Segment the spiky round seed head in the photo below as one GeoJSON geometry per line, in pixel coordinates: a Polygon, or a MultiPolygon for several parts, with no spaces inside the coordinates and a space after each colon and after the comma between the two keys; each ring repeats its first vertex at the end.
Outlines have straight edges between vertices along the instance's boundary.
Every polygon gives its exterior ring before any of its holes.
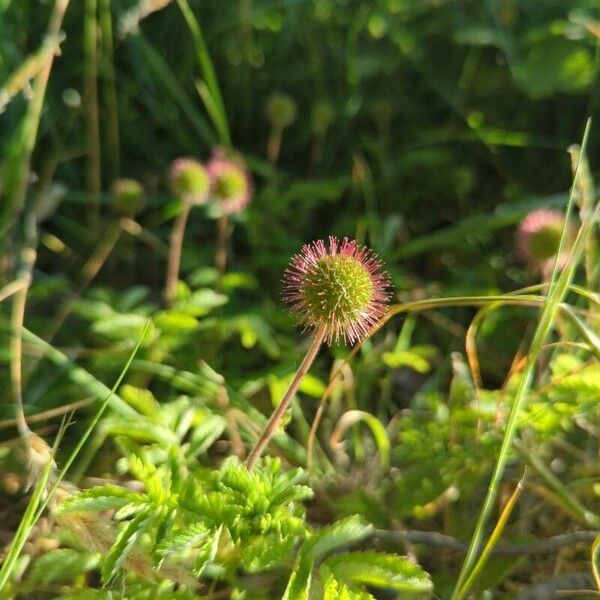
{"type": "Polygon", "coordinates": [[[185,157],[174,160],[171,166],[169,176],[172,192],[179,198],[184,201],[197,205],[203,204],[207,201],[210,191],[210,177],[207,168],[198,161],[192,158],[185,157]]]}
{"type": "MultiPolygon", "coordinates": [[[[563,228],[565,223],[564,216],[561,211],[549,209],[539,209],[528,214],[520,223],[516,237],[516,241],[519,252],[524,260],[534,267],[545,268],[549,262],[553,260],[558,252],[563,228]]],[[[572,238],[572,229],[569,225],[567,235],[572,238]]]]}
{"type": "Polygon", "coordinates": [[[252,182],[241,157],[237,156],[233,158],[226,157],[224,151],[219,148],[213,155],[207,166],[208,171],[211,181],[211,194],[221,215],[228,215],[241,212],[251,200],[252,192],[252,182]]]}
{"type": "Polygon", "coordinates": [[[290,95],[283,93],[275,93],[268,99],[265,110],[267,118],[273,127],[280,129],[287,127],[295,121],[297,116],[297,106],[295,101],[290,95]]]}
{"type": "Polygon", "coordinates": [[[349,345],[365,338],[371,329],[384,315],[389,297],[390,281],[380,262],[371,250],[345,238],[341,239],[330,236],[328,248],[322,239],[303,246],[301,252],[293,257],[284,274],[284,299],[291,307],[291,311],[306,328],[323,329],[327,343],[337,342],[342,336],[349,345]]]}
{"type": "Polygon", "coordinates": [[[126,178],[118,179],[113,183],[112,190],[113,204],[118,212],[131,216],[135,215],[140,209],[142,205],[144,192],[142,185],[136,180],[126,178]]]}

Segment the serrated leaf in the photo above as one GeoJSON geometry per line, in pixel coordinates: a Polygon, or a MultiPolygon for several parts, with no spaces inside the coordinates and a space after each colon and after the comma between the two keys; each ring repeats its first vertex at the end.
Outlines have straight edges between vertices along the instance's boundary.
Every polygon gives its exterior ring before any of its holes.
{"type": "Polygon", "coordinates": [[[99,562],[99,556],[96,554],[89,553],[67,548],[60,548],[48,551],[35,562],[30,574],[30,581],[46,585],[56,580],[66,581],[91,570],[97,567],[99,562]]]}
{"type": "Polygon", "coordinates": [[[189,442],[189,448],[186,454],[190,457],[197,456],[206,452],[221,435],[225,429],[226,425],[225,419],[217,415],[205,414],[199,423],[194,425],[194,429],[189,442]]]}
{"type": "Polygon", "coordinates": [[[218,549],[222,531],[222,526],[219,526],[212,534],[210,538],[199,552],[198,556],[193,565],[193,572],[195,577],[200,578],[206,567],[215,559],[218,549]]]}
{"type": "Polygon", "coordinates": [[[140,442],[155,442],[169,445],[178,444],[179,441],[174,432],[167,428],[154,422],[150,419],[140,415],[135,418],[128,418],[120,416],[117,418],[107,418],[104,422],[104,427],[109,434],[116,436],[118,435],[130,438],[140,442]]]}
{"type": "Polygon", "coordinates": [[[361,590],[352,589],[329,574],[326,578],[323,587],[323,600],[374,600],[374,597],[370,594],[361,590]]]}
{"type": "Polygon", "coordinates": [[[368,535],[372,531],[373,526],[367,523],[359,515],[353,515],[326,527],[322,528],[306,539],[302,546],[301,553],[308,558],[313,561],[338,548],[358,541],[368,535]]]}
{"type": "Polygon", "coordinates": [[[148,528],[151,522],[151,515],[146,511],[140,513],[129,522],[119,533],[115,542],[109,551],[103,562],[101,573],[102,581],[106,583],[113,579],[130,552],[138,541],[148,528]]]}
{"type": "Polygon", "coordinates": [[[345,582],[406,591],[421,592],[430,591],[433,586],[428,574],[419,566],[409,561],[406,557],[372,551],[356,552],[348,552],[332,556],[325,560],[324,564],[331,572],[334,577],[345,582]]]}
{"type": "Polygon", "coordinates": [[[372,526],[363,521],[359,516],[355,515],[321,529],[305,540],[301,547],[298,558],[282,600],[306,600],[311,584],[313,564],[316,560],[338,548],[362,539],[372,531],[372,526]]]}
{"type": "Polygon", "coordinates": [[[130,504],[139,505],[146,503],[149,498],[144,494],[138,493],[116,485],[107,484],[107,485],[94,487],[67,498],[57,505],[53,512],[60,514],[70,512],[91,511],[95,512],[114,509],[118,509],[130,504]]]}
{"type": "Polygon", "coordinates": [[[164,555],[178,552],[196,545],[203,540],[209,535],[210,531],[203,523],[197,522],[186,527],[184,531],[179,530],[171,533],[163,538],[158,548],[159,553],[164,555]]]}

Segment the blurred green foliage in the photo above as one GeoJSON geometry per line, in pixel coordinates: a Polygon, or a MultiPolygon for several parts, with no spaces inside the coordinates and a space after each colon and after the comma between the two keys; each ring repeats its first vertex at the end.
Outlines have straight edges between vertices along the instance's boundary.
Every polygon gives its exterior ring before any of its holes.
{"type": "MultiPolygon", "coordinates": [[[[239,600],[315,597],[357,599],[425,597],[433,584],[422,568],[395,554],[399,546],[372,528],[396,531],[416,529],[468,540],[499,449],[535,318],[528,302],[490,312],[476,326],[476,350],[463,342],[475,309],[454,308],[394,318],[345,366],[345,348],[325,349],[301,386],[285,430],[278,433],[258,471],[249,473],[240,461],[293,376],[305,348],[280,302],[282,270],[303,243],[332,234],[353,237],[374,248],[389,269],[399,300],[501,293],[539,282],[514,249],[514,225],[535,206],[565,207],[573,172],[567,150],[600,107],[598,76],[600,9],[597,0],[370,0],[188,0],[70,0],[60,36],[45,38],[53,2],[0,0],[0,285],[9,284],[24,261],[22,251],[34,215],[37,256],[25,314],[25,327],[52,344],[52,352],[32,335],[24,335],[24,411],[31,415],[79,401],[101,401],[151,316],[150,331],[113,405],[128,409],[106,415],[78,459],[63,503],[54,505],[58,528],[36,531],[4,596],[75,599],[146,598],[230,597],[239,600]],[[214,266],[216,215],[199,206],[189,216],[175,301],[166,307],[162,295],[171,226],[181,206],[169,189],[168,168],[174,157],[190,155],[204,161],[229,138],[252,172],[255,193],[247,210],[229,222],[229,269],[222,275],[214,266]],[[12,202],[24,147],[23,123],[32,99],[32,82],[57,44],[22,204],[12,202]],[[94,223],[95,192],[90,185],[90,106],[84,79],[98,67],[100,211],[94,223]],[[144,186],[135,211],[118,207],[112,186],[124,177],[144,186]],[[335,370],[342,372],[331,387],[306,474],[310,429],[319,403],[335,370]],[[98,65],[90,64],[88,7],[97,8],[98,65]]],[[[600,374],[592,353],[561,318],[528,397],[500,497],[502,507],[527,463],[532,481],[505,533],[512,543],[545,537],[597,523],[600,374]]],[[[492,557],[475,593],[501,599],[565,566],[570,571],[588,570],[587,546],[576,546],[555,558],[492,557]]],[[[27,469],[16,447],[10,379],[0,378],[0,508],[8,516],[0,534],[12,534],[21,515],[19,479],[27,469]]],[[[463,554],[434,543],[402,542],[402,548],[431,573],[437,596],[449,597],[463,554]]],[[[597,332],[597,247],[590,246],[578,282],[589,287],[587,296],[568,295],[573,310],[592,333],[597,332]]],[[[9,366],[10,300],[0,304],[0,366],[9,366]]],[[[88,412],[84,406],[66,433],[58,464],[82,433],[88,412]]],[[[600,137],[592,130],[587,183],[590,193],[600,137]]],[[[52,419],[36,432],[51,436],[57,427],[52,419]]]]}

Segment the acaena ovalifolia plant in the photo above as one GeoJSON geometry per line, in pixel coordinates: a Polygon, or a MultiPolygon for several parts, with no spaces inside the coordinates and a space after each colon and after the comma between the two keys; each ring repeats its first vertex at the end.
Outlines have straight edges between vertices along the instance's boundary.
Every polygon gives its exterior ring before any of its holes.
{"type": "Polygon", "coordinates": [[[293,257],[284,275],[284,299],[290,306],[292,313],[305,328],[312,330],[312,341],[302,362],[298,368],[291,383],[247,459],[247,467],[251,470],[277,429],[302,379],[310,368],[323,342],[330,344],[342,340],[350,344],[363,340],[384,315],[389,298],[390,280],[381,263],[371,250],[345,238],[341,240],[331,235],[328,246],[322,239],[303,246],[301,252],[293,257]]]}

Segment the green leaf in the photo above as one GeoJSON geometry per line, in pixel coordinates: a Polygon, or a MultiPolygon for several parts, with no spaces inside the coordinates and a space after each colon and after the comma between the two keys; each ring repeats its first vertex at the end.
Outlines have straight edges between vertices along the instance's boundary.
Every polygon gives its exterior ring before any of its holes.
{"type": "Polygon", "coordinates": [[[411,562],[405,557],[372,551],[357,552],[344,553],[329,557],[324,561],[324,565],[329,569],[335,578],[349,583],[407,591],[418,592],[424,592],[431,591],[433,586],[428,574],[417,565],[411,562]]]}
{"type": "Polygon", "coordinates": [[[160,405],[155,398],[151,391],[133,386],[129,384],[125,384],[119,390],[122,398],[139,413],[149,416],[157,416],[160,412],[160,405]]]}
{"type": "Polygon", "coordinates": [[[374,597],[370,594],[361,590],[352,589],[329,574],[329,575],[325,580],[323,588],[323,600],[374,600],[374,597]]]}
{"type": "Polygon", "coordinates": [[[360,540],[371,532],[372,526],[364,522],[360,517],[355,515],[321,529],[305,540],[301,547],[298,558],[282,600],[306,600],[311,585],[313,564],[316,560],[338,548],[360,540]]]}
{"type": "Polygon", "coordinates": [[[226,295],[218,293],[213,290],[208,288],[204,288],[193,292],[188,300],[184,303],[177,303],[177,308],[183,312],[190,314],[196,317],[202,316],[207,314],[213,309],[221,306],[227,303],[229,299],[226,295]]]}
{"type": "Polygon", "coordinates": [[[389,352],[385,352],[382,356],[383,361],[387,366],[391,368],[408,367],[419,373],[425,374],[430,371],[431,366],[428,360],[427,360],[415,352],[399,350],[400,351],[389,352]]]}
{"type": "Polygon", "coordinates": [[[62,501],[54,510],[55,513],[60,514],[69,512],[90,511],[95,512],[114,509],[118,509],[130,504],[139,505],[146,503],[149,500],[145,494],[137,493],[116,485],[108,484],[103,486],[97,486],[81,492],[62,501]]]}
{"type": "Polygon", "coordinates": [[[206,539],[210,532],[204,524],[200,522],[189,524],[184,531],[179,530],[171,533],[162,540],[159,546],[158,550],[160,554],[165,555],[181,551],[194,546],[206,539]]]}
{"type": "Polygon", "coordinates": [[[54,581],[59,580],[64,581],[69,580],[79,575],[90,571],[98,566],[99,560],[99,555],[66,548],[58,548],[60,549],[50,550],[38,559],[31,570],[30,578],[32,582],[39,583],[43,585],[47,585],[54,581]]]}
{"type": "Polygon", "coordinates": [[[215,559],[218,549],[222,531],[222,526],[219,526],[211,535],[211,536],[199,552],[193,566],[193,572],[195,577],[198,578],[202,575],[206,567],[215,559]]]}
{"type": "Polygon", "coordinates": [[[133,314],[114,314],[93,323],[92,330],[96,333],[115,340],[130,339],[134,339],[139,337],[147,322],[147,317],[139,314],[131,313],[133,314]]]}
{"type": "Polygon", "coordinates": [[[192,316],[181,311],[170,310],[157,313],[154,320],[157,327],[166,333],[183,333],[192,331],[196,329],[198,325],[198,321],[192,316]]]}
{"type": "Polygon", "coordinates": [[[299,391],[315,398],[320,399],[325,392],[326,386],[324,382],[320,379],[310,374],[306,374],[302,380],[299,386],[299,391]]]}
{"type": "Polygon", "coordinates": [[[107,583],[114,578],[127,556],[151,524],[151,516],[147,511],[143,511],[134,518],[120,531],[115,542],[109,551],[103,563],[101,574],[103,583],[107,583]]]}
{"type": "Polygon", "coordinates": [[[88,589],[84,590],[71,592],[57,597],[56,600],[116,600],[111,591],[105,590],[88,589]]]}
{"type": "Polygon", "coordinates": [[[226,423],[225,419],[217,415],[211,415],[207,413],[198,424],[194,424],[193,432],[189,444],[189,448],[186,454],[190,457],[204,454],[221,435],[225,429],[226,423]]]}
{"type": "Polygon", "coordinates": [[[120,416],[115,418],[109,417],[104,422],[104,427],[108,433],[114,436],[122,436],[142,442],[155,442],[166,445],[174,445],[180,443],[174,432],[146,417],[141,415],[136,418],[132,419],[120,416]]]}

